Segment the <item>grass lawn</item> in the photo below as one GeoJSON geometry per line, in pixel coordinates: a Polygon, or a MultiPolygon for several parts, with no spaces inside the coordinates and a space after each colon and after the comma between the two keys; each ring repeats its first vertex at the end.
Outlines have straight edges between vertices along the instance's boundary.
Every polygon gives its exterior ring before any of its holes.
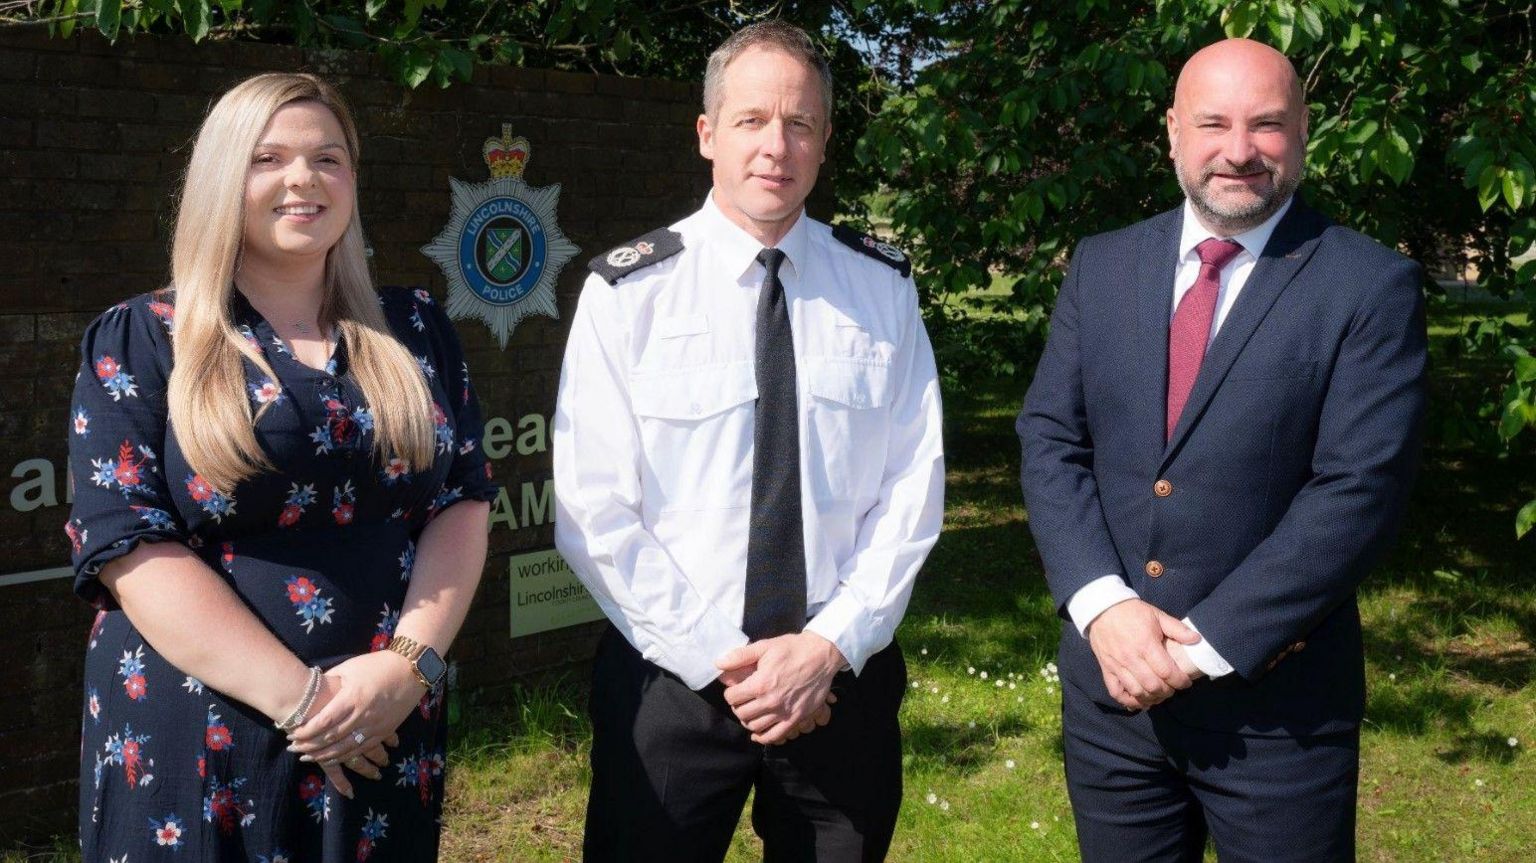
{"type": "MultiPolygon", "coordinates": [[[[1513,542],[1513,511],[1536,493],[1536,464],[1438,446],[1427,453],[1408,524],[1394,553],[1362,589],[1370,694],[1363,740],[1359,817],[1360,859],[1367,861],[1529,861],[1536,831],[1536,683],[1536,539],[1513,542]]],[[[946,528],[920,580],[900,635],[913,682],[904,705],[906,795],[891,860],[920,863],[1077,860],[1060,760],[1059,684],[1051,675],[1057,625],[1028,533],[1017,485],[1017,443],[1011,428],[1023,385],[1002,380],[947,399],[949,476],[946,528]]],[[[518,705],[493,712],[467,708],[453,749],[443,858],[450,861],[561,861],[578,859],[590,733],[584,716],[584,678],[572,678],[524,692],[518,705]]],[[[759,849],[744,822],[730,860],[759,860],[759,849]]],[[[0,862],[68,858],[52,851],[0,853],[0,862]]],[[[1437,367],[1437,387],[1469,373],[1446,360],[1437,367]]],[[[1436,320],[1439,335],[1455,320],[1436,320]]]]}

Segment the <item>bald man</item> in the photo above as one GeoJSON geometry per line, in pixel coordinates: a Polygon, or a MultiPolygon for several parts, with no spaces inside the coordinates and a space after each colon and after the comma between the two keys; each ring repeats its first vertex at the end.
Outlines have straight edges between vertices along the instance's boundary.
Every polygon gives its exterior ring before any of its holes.
{"type": "Polygon", "coordinates": [[[1306,107],[1295,71],[1285,56],[1255,41],[1227,40],[1204,48],[1184,65],[1166,121],[1170,154],[1185,201],[1171,212],[1080,242],[1060,293],[1047,346],[1017,422],[1023,453],[1022,484],[1034,535],[1063,624],[1060,646],[1066,772],[1084,861],[1199,861],[1209,837],[1223,862],[1353,861],[1359,735],[1365,687],[1356,587],[1396,533],[1415,471],[1425,399],[1426,342],[1420,269],[1403,256],[1328,220],[1299,200],[1307,131],[1306,107]]]}

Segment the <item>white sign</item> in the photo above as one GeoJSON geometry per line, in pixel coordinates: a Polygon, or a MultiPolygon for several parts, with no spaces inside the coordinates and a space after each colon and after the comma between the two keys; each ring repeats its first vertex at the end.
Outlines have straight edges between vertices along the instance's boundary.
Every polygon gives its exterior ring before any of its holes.
{"type": "Polygon", "coordinates": [[[514,556],[509,559],[511,637],[518,637],[603,619],[603,613],[557,551],[547,550],[514,556]]]}

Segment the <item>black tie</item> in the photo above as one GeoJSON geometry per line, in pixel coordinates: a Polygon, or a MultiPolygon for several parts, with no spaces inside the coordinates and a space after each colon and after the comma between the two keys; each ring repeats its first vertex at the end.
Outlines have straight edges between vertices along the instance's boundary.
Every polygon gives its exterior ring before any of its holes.
{"type": "Polygon", "coordinates": [[[750,520],[742,630],[753,641],[802,630],[806,621],[806,576],[801,504],[800,459],[798,440],[798,399],[794,350],[787,303],[778,273],[785,256],[779,249],[765,249],[756,257],[766,270],[757,309],[755,354],[757,391],[750,520]]]}

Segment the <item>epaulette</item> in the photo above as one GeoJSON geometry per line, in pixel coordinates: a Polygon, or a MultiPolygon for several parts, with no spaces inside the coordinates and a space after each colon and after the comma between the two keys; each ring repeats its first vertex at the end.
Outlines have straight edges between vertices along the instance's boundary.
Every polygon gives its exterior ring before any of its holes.
{"type": "Polygon", "coordinates": [[[612,285],[624,277],[644,268],[651,266],[682,251],[684,247],[681,234],[666,228],[660,228],[627,243],[616,247],[591,259],[588,263],[588,268],[612,285]]]}
{"type": "Polygon", "coordinates": [[[889,244],[846,226],[839,225],[832,228],[833,235],[838,241],[851,248],[896,269],[904,278],[911,275],[911,261],[901,250],[889,244]]]}

